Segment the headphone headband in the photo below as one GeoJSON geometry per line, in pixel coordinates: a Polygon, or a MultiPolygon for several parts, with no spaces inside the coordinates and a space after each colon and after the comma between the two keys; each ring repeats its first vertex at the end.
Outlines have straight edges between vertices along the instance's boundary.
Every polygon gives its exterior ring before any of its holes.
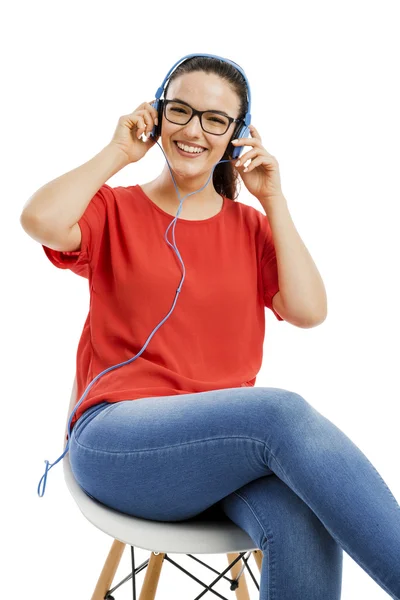
{"type": "Polygon", "coordinates": [[[208,57],[218,59],[222,61],[230,64],[233,66],[241,73],[245,80],[247,89],[248,105],[246,114],[244,118],[244,122],[247,127],[251,122],[251,95],[249,83],[245,74],[241,67],[234,62],[230,60],[216,55],[210,54],[190,54],[185,56],[176,62],[171,68],[168,72],[161,85],[157,90],[155,96],[156,100],[160,99],[165,87],[166,83],[170,76],[177,66],[189,58],[196,57],[208,57]]]}

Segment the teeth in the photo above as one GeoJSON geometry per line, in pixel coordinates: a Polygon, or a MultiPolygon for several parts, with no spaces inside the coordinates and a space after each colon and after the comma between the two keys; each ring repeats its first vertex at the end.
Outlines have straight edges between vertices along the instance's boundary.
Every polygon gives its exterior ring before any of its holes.
{"type": "Polygon", "coordinates": [[[177,143],[178,147],[181,149],[182,149],[187,152],[196,153],[200,153],[204,151],[205,150],[201,148],[191,147],[184,145],[178,142],[177,143]]]}

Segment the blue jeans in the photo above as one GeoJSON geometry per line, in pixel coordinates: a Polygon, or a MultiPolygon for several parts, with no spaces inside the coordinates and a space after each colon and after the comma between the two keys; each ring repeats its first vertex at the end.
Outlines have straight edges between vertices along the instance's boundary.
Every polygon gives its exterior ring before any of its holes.
{"type": "Polygon", "coordinates": [[[69,447],[71,468],[77,481],[86,493],[118,511],[146,519],[164,521],[178,521],[191,518],[207,510],[222,511],[249,535],[264,555],[260,580],[260,600],[338,600],[341,595],[343,549],[393,598],[400,600],[400,506],[381,476],[360,449],[336,426],[321,414],[300,395],[280,388],[262,387],[240,387],[189,394],[128,400],[115,403],[104,402],[85,411],[73,428],[69,447]]]}

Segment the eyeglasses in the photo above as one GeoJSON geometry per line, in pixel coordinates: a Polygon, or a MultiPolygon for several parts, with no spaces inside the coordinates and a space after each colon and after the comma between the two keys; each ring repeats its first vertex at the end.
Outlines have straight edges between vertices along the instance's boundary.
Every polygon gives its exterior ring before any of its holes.
{"type": "Polygon", "coordinates": [[[186,125],[195,115],[199,116],[201,126],[204,131],[216,135],[222,135],[226,133],[232,122],[239,122],[241,119],[232,118],[219,111],[200,111],[196,110],[186,103],[167,99],[162,101],[164,102],[164,114],[167,120],[175,124],[186,125]]]}

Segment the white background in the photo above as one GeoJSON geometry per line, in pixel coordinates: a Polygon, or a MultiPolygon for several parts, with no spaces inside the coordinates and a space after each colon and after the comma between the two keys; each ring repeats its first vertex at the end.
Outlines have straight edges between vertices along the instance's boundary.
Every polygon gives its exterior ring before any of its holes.
{"type": "MultiPolygon", "coordinates": [[[[256,385],[286,388],[300,394],[341,429],[362,449],[400,500],[398,417],[399,309],[399,117],[398,58],[400,49],[396,1],[275,2],[190,2],[178,0],[170,3],[48,2],[16,2],[3,8],[1,44],[3,90],[1,115],[2,211],[2,352],[4,369],[2,375],[2,546],[6,552],[2,585],[4,592],[15,597],[66,600],[89,599],[113,539],[86,521],[64,485],[61,462],[50,471],[44,498],[37,496],[37,485],[45,469],[44,459],[54,462],[62,452],[64,427],[75,367],[76,349],[89,306],[88,281],[67,270],[56,269],[47,259],[40,245],[26,234],[18,221],[24,204],[40,186],[94,157],[111,139],[120,116],[133,111],[142,101],[151,101],[169,68],[184,55],[194,52],[220,54],[240,64],[248,76],[252,92],[252,122],[260,132],[266,149],[278,159],[283,189],[294,223],[322,275],[328,295],[328,317],[321,326],[306,330],[278,321],[267,308],[264,360],[256,385]]],[[[342,598],[386,599],[388,595],[345,553],[342,598]]],[[[108,181],[111,186],[146,183],[163,169],[164,155],[156,145],[141,162],[127,166],[108,181]]],[[[165,562],[157,598],[189,599],[196,596],[203,588],[165,562]]],[[[213,575],[184,556],[174,556],[207,582],[213,575]]],[[[200,556],[221,570],[227,564],[225,555],[200,556]]],[[[130,554],[126,548],[116,580],[129,573],[130,554]]],[[[263,209],[242,183],[241,201],[263,209]]],[[[116,592],[116,600],[132,598],[129,583],[116,592]]],[[[148,557],[148,551],[137,549],[137,565],[148,557]]],[[[226,583],[215,588],[225,595],[232,594],[226,583]]],[[[258,597],[254,586],[248,579],[252,600],[258,597]]]]}

